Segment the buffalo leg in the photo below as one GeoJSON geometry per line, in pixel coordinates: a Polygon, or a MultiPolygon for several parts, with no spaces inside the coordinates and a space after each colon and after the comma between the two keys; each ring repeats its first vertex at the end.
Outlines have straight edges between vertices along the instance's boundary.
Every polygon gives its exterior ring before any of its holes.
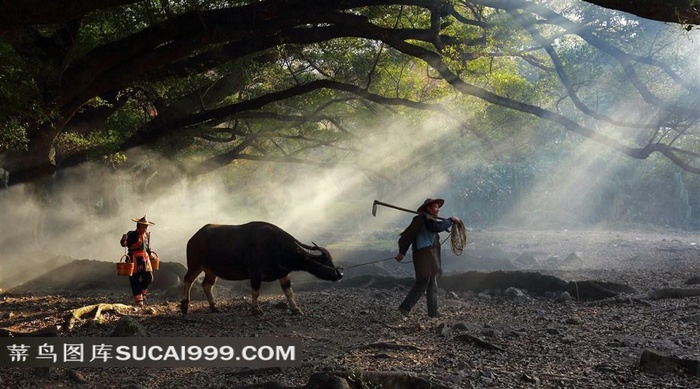
{"type": "Polygon", "coordinates": [[[259,298],[262,281],[258,278],[251,278],[251,282],[252,294],[251,310],[253,315],[261,315],[264,313],[259,306],[258,299],[259,298]]]}
{"type": "Polygon", "coordinates": [[[285,295],[288,301],[289,306],[293,313],[298,314],[304,314],[299,308],[295,300],[295,296],[291,286],[291,278],[290,274],[289,274],[279,279],[280,284],[285,295]]]}
{"type": "Polygon", "coordinates": [[[190,295],[191,287],[194,282],[199,274],[201,273],[202,269],[188,269],[188,271],[184,277],[184,285],[183,296],[181,302],[180,309],[182,314],[186,315],[188,311],[190,299],[190,295]]]}
{"type": "Polygon", "coordinates": [[[213,287],[216,281],[217,277],[214,273],[210,273],[205,270],[205,276],[202,285],[205,294],[209,303],[212,312],[220,312],[218,308],[216,307],[214,298],[213,293],[213,287]]]}

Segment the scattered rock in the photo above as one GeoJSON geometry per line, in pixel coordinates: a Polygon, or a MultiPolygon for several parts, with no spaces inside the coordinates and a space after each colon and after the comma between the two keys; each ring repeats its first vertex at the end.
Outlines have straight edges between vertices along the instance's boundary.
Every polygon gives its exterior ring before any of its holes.
{"type": "Polygon", "coordinates": [[[682,298],[696,296],[700,296],[700,289],[694,289],[672,288],[665,288],[663,289],[655,290],[647,294],[647,298],[652,300],[657,299],[678,298],[682,298]]]}
{"type": "Polygon", "coordinates": [[[505,351],[503,348],[490,342],[484,340],[478,337],[468,334],[456,335],[455,339],[458,340],[470,342],[476,344],[476,345],[486,349],[501,351],[505,351]]]}
{"type": "Polygon", "coordinates": [[[533,375],[525,373],[524,372],[521,376],[521,380],[525,382],[534,384],[538,387],[540,383],[540,379],[537,377],[533,375]]]}
{"type": "Polygon", "coordinates": [[[692,322],[696,323],[700,323],[700,314],[695,314],[697,315],[693,315],[682,317],[679,319],[682,321],[688,323],[692,322]]]}
{"type": "Polygon", "coordinates": [[[119,320],[114,330],[111,335],[113,337],[149,337],[147,330],[134,318],[130,316],[122,316],[119,320]]]}
{"type": "Polygon", "coordinates": [[[312,375],[304,388],[307,389],[351,389],[350,385],[346,379],[334,374],[326,373],[317,373],[312,375]]]}
{"type": "Polygon", "coordinates": [[[700,377],[700,360],[684,359],[673,356],[662,354],[652,350],[644,350],[640,358],[639,367],[641,371],[654,374],[672,374],[683,373],[691,376],[700,377]]]}
{"type": "Polygon", "coordinates": [[[512,287],[508,287],[505,291],[505,295],[512,298],[523,298],[527,296],[524,292],[517,288],[512,287]]]}
{"type": "Polygon", "coordinates": [[[68,369],[67,374],[70,380],[79,384],[84,384],[88,382],[82,374],[77,371],[73,369],[68,369]]]}
{"type": "Polygon", "coordinates": [[[624,292],[629,293],[636,293],[635,289],[626,285],[618,284],[617,283],[589,280],[587,281],[573,281],[568,284],[566,291],[573,297],[578,300],[600,300],[614,297],[624,292]]]}
{"type": "MultiPolygon", "coordinates": [[[[608,235],[581,237],[579,232],[530,233],[513,238],[499,230],[494,233],[508,255],[502,263],[513,262],[523,247],[537,247],[537,258],[555,257],[569,253],[585,253],[586,268],[546,267],[540,260],[536,265],[538,273],[501,270],[495,275],[480,274],[470,278],[447,272],[440,282],[440,306],[443,317],[436,320],[427,317],[424,297],[408,319],[399,316],[396,308],[413,283],[412,266],[388,261],[381,266],[407,274],[405,278],[366,274],[355,280],[351,273],[328,289],[294,275],[293,282],[300,304],[307,307],[305,316],[271,315],[262,318],[250,316],[250,288],[247,283],[217,282],[216,291],[223,313],[210,313],[202,293],[193,294],[193,313],[185,319],[178,312],[181,289],[168,296],[161,288],[152,288],[148,303],[154,310],[130,308],[128,314],[149,334],[168,337],[293,337],[302,340],[304,356],[301,367],[283,368],[168,369],[113,368],[80,370],[89,381],[84,387],[115,387],[138,388],[165,387],[302,389],[314,383],[311,377],[318,373],[337,376],[319,384],[358,387],[414,387],[418,385],[455,388],[484,387],[700,387],[700,378],[678,368],[668,373],[651,373],[631,368],[630,357],[652,349],[660,355],[698,359],[697,317],[700,312],[700,296],[689,295],[681,300],[646,299],[648,292],[683,287],[690,274],[700,274],[697,250],[663,251],[653,249],[660,239],[630,239],[608,235]],[[588,290],[570,291],[573,280],[608,298],[582,302],[588,290]],[[509,298],[511,288],[521,291],[527,298],[509,298]],[[612,240],[623,241],[624,245],[611,245],[612,240]],[[406,372],[422,379],[413,381],[406,372]]],[[[42,284],[20,294],[4,294],[0,300],[0,325],[8,335],[19,336],[61,324],[64,315],[78,307],[119,299],[131,303],[127,278],[114,275],[111,262],[108,275],[117,285],[108,290],[96,289],[70,290],[58,293],[42,284]]],[[[65,375],[36,376],[33,369],[2,367],[2,387],[78,387],[77,382],[65,375]]],[[[102,324],[76,326],[69,336],[109,337],[125,313],[112,311],[102,314],[102,324]]],[[[261,303],[270,309],[285,299],[276,282],[260,295],[261,303]]],[[[485,245],[479,231],[470,240],[470,245],[485,245]]],[[[360,259],[365,262],[395,254],[391,252],[360,259]]]]}
{"type": "Polygon", "coordinates": [[[567,302],[572,300],[570,293],[565,291],[566,292],[563,292],[556,297],[555,301],[560,302],[567,302]]]}
{"type": "Polygon", "coordinates": [[[561,262],[561,266],[564,266],[570,268],[578,268],[583,266],[584,265],[584,261],[582,258],[580,253],[574,252],[575,253],[571,253],[561,262]]]}
{"type": "Polygon", "coordinates": [[[562,291],[566,288],[567,282],[551,275],[546,275],[535,272],[509,271],[496,271],[487,273],[472,271],[462,272],[464,273],[446,275],[441,278],[440,283],[441,287],[452,291],[461,292],[468,291],[479,292],[487,290],[504,290],[510,287],[526,290],[530,293],[541,295],[549,291],[562,291]]]}
{"type": "Polygon", "coordinates": [[[532,267],[536,265],[537,265],[537,260],[535,256],[532,254],[526,252],[521,254],[516,258],[515,263],[521,266],[526,267],[532,267]]]}

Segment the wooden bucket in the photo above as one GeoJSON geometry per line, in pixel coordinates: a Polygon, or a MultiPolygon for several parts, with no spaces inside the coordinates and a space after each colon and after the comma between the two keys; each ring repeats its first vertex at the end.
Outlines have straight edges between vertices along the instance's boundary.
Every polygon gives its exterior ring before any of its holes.
{"type": "Polygon", "coordinates": [[[150,262],[152,270],[158,270],[160,262],[158,254],[154,251],[151,251],[152,257],[150,258],[150,262]]]}
{"type": "Polygon", "coordinates": [[[116,264],[117,268],[117,275],[122,276],[131,276],[133,273],[134,267],[134,263],[130,263],[125,261],[129,259],[128,255],[123,255],[118,263],[116,264]],[[123,260],[124,262],[121,261],[123,260]]]}

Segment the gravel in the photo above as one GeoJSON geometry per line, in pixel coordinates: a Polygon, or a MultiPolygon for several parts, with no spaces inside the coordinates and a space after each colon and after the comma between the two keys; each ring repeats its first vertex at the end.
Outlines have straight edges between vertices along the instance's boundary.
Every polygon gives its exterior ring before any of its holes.
{"type": "MultiPolygon", "coordinates": [[[[297,299],[304,315],[291,315],[279,290],[270,289],[261,296],[262,318],[250,314],[250,296],[223,284],[216,291],[222,313],[210,313],[206,301],[195,299],[186,318],[180,316],[178,299],[154,290],[146,308],[104,312],[100,321],[87,321],[63,336],[78,337],[109,337],[124,313],[133,317],[154,337],[292,337],[302,340],[302,366],[257,368],[244,367],[122,368],[60,368],[40,369],[4,367],[0,370],[1,386],[11,388],[152,388],[195,387],[199,388],[276,387],[304,386],[315,372],[345,372],[355,387],[378,387],[360,378],[362,372],[412,373],[437,387],[470,388],[538,387],[543,388],[681,388],[700,387],[700,377],[682,371],[654,374],[639,369],[640,356],[646,350],[693,361],[700,361],[700,322],[692,319],[700,314],[700,297],[649,299],[647,293],[665,288],[698,289],[700,285],[685,282],[700,275],[700,259],[697,234],[662,231],[495,231],[471,231],[468,251],[474,255],[496,247],[516,258],[524,252],[532,252],[537,260],[529,270],[554,275],[567,281],[590,279],[633,285],[641,293],[605,301],[582,301],[517,293],[458,293],[440,290],[441,318],[427,318],[424,298],[406,319],[396,309],[408,290],[401,284],[343,288],[341,282],[324,290],[298,290],[297,299]],[[576,251],[585,262],[578,268],[545,267],[546,259],[556,256],[563,258],[576,251]]],[[[54,291],[50,293],[41,290],[0,296],[0,328],[19,333],[36,331],[61,325],[67,312],[83,306],[101,303],[128,303],[127,286],[116,290],[54,291]]]]}

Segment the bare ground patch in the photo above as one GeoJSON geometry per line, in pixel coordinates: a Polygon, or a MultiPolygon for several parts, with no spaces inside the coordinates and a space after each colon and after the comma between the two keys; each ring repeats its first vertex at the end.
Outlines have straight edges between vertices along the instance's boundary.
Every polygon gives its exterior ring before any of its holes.
{"type": "MultiPolygon", "coordinates": [[[[409,318],[403,318],[395,309],[408,291],[405,283],[343,287],[344,280],[332,288],[312,287],[298,281],[298,301],[305,315],[291,315],[276,284],[260,297],[265,315],[260,317],[250,315],[250,297],[243,286],[223,284],[217,289],[221,313],[209,313],[207,302],[197,296],[186,319],[179,314],[179,298],[166,289],[154,289],[150,295],[148,308],[122,312],[104,311],[100,320],[81,323],[63,336],[109,337],[124,313],[136,318],[152,336],[173,337],[197,336],[232,337],[296,337],[303,341],[302,367],[257,369],[243,368],[89,368],[40,370],[2,367],[0,374],[2,388],[108,387],[145,388],[197,387],[202,388],[242,387],[274,382],[280,387],[303,387],[315,372],[345,372],[355,387],[371,387],[361,372],[408,372],[439,385],[458,388],[487,387],[700,387],[700,378],[684,373],[651,374],[638,369],[639,360],[645,349],[692,360],[700,360],[700,323],[691,319],[700,313],[700,296],[650,299],[648,293],[671,288],[696,289],[699,285],[685,283],[698,273],[697,235],[682,233],[624,231],[620,232],[561,231],[476,231],[470,234],[469,258],[457,257],[460,261],[488,261],[498,248],[516,269],[553,275],[569,282],[577,280],[598,280],[631,285],[640,292],[636,295],[601,301],[565,300],[528,293],[519,297],[494,290],[479,292],[440,291],[441,318],[428,319],[423,299],[409,318]],[[576,251],[584,263],[573,269],[548,259],[555,257],[560,261],[576,251]],[[514,262],[524,252],[534,253],[535,262],[525,266],[514,262]]],[[[13,332],[28,333],[64,324],[66,314],[77,308],[97,303],[129,303],[127,279],[119,279],[123,284],[111,289],[89,288],[77,290],[39,289],[4,294],[0,299],[0,328],[13,332]]]]}

